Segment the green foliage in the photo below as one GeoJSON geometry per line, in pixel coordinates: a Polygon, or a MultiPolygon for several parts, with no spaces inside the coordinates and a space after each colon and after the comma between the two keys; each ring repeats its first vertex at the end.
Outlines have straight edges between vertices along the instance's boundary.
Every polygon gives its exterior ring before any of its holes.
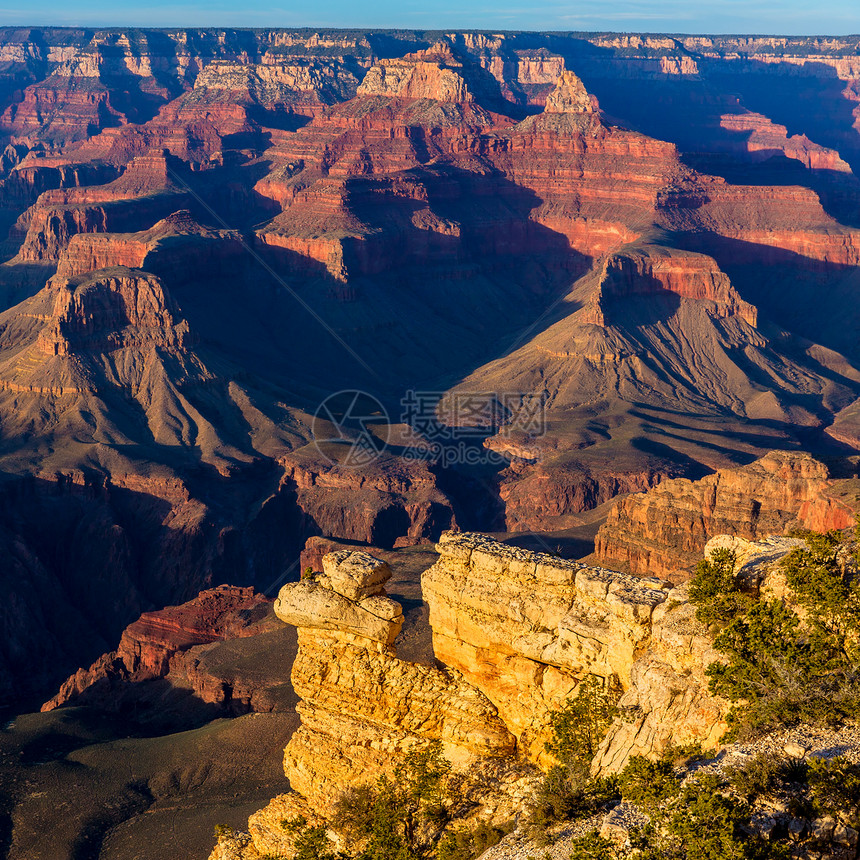
{"type": "Polygon", "coordinates": [[[693,742],[688,744],[672,746],[666,749],[662,756],[663,760],[671,762],[676,767],[686,766],[695,761],[704,759],[708,757],[704,751],[700,742],[693,742]]]}
{"type": "Polygon", "coordinates": [[[854,571],[839,564],[840,533],[805,534],[806,546],[794,549],[783,561],[782,570],[801,612],[796,612],[781,600],[758,600],[743,592],[733,572],[736,559],[726,550],[715,552],[711,560],[700,563],[689,593],[699,619],[719,629],[713,645],[726,656],[726,663],[714,663],[708,669],[711,691],[736,703],[728,718],[732,728],[729,737],[746,736],[797,723],[832,724],[860,714],[860,655],[857,632],[860,627],[860,580],[854,571]]]}
{"type": "Polygon", "coordinates": [[[376,783],[350,788],[342,794],[335,806],[336,818],[349,837],[362,847],[354,860],[415,860],[429,855],[435,836],[448,819],[447,784],[451,764],[443,758],[441,741],[434,741],[426,747],[409,753],[401,766],[396,769],[393,781],[384,776],[379,778],[376,783]]]}
{"type": "Polygon", "coordinates": [[[556,766],[549,771],[541,782],[530,809],[527,823],[533,836],[556,822],[583,819],[607,807],[619,799],[617,780],[611,777],[590,779],[586,770],[573,766],[556,766]]]}
{"type": "Polygon", "coordinates": [[[671,763],[667,760],[651,761],[639,755],[630,758],[618,781],[622,797],[637,805],[648,814],[657,809],[668,799],[677,795],[680,788],[680,782],[671,763]]]}
{"type": "Polygon", "coordinates": [[[317,575],[311,566],[307,566],[302,572],[300,577],[302,581],[308,581],[312,582],[316,580],[317,575]]]}
{"type": "Polygon", "coordinates": [[[553,738],[546,746],[547,751],[552,753],[562,765],[581,764],[587,766],[591,761],[617,712],[615,705],[616,697],[607,690],[596,676],[589,675],[580,684],[574,697],[566,702],[563,707],[551,715],[553,738]]]}
{"type": "Polygon", "coordinates": [[[403,763],[395,772],[396,781],[403,785],[408,795],[415,803],[430,807],[438,805],[443,802],[445,785],[451,770],[451,764],[443,757],[441,741],[434,741],[426,747],[410,751],[406,756],[403,763]]]}
{"type": "Polygon", "coordinates": [[[588,676],[579,686],[574,697],[567,701],[563,707],[551,715],[552,738],[546,745],[546,750],[554,755],[558,763],[546,775],[540,785],[529,813],[528,824],[533,836],[539,836],[538,832],[556,822],[585,817],[603,808],[617,797],[617,786],[613,779],[591,779],[589,775],[590,763],[617,712],[614,695],[606,689],[596,676],[588,676]]]}
{"type": "MultiPolygon", "coordinates": [[[[682,786],[675,780],[675,795],[671,794],[671,781],[664,778],[662,800],[649,809],[650,823],[631,834],[631,842],[638,860],[766,860],[788,860],[783,846],[777,843],[769,844],[749,834],[750,809],[747,803],[725,792],[722,780],[712,774],[689,781],[682,786]]],[[[646,772],[639,767],[640,778],[637,783],[641,787],[646,772]]]]}
{"type": "Polygon", "coordinates": [[[708,625],[725,625],[748,609],[753,597],[744,592],[735,573],[736,557],[734,552],[725,548],[714,551],[710,558],[699,562],[689,588],[690,601],[695,605],[697,620],[708,625]]]}
{"type": "Polygon", "coordinates": [[[326,835],[326,828],[322,826],[310,826],[304,816],[298,816],[292,819],[283,819],[280,826],[293,836],[294,852],[294,860],[335,860],[335,854],[331,850],[332,845],[326,835]]]}
{"type": "Polygon", "coordinates": [[[733,709],[729,716],[735,734],[747,735],[805,721],[817,723],[827,720],[830,709],[820,696],[812,695],[816,680],[823,668],[808,641],[802,640],[799,617],[782,602],[774,600],[757,602],[746,615],[735,619],[716,637],[713,645],[727,657],[727,663],[715,663],[707,668],[711,691],[733,702],[743,702],[743,707],[733,709]]]}
{"type": "Polygon", "coordinates": [[[595,829],[571,841],[570,860],[617,860],[619,855],[614,844],[600,835],[595,829]]]}
{"type": "Polygon", "coordinates": [[[810,634],[810,643],[831,671],[839,671],[847,662],[856,664],[858,656],[857,630],[860,623],[860,578],[840,568],[837,555],[842,540],[839,532],[832,530],[824,534],[814,534],[806,537],[806,548],[795,548],[785,560],[783,567],[786,575],[786,580],[806,614],[805,624],[810,634]]]}
{"type": "Polygon", "coordinates": [[[860,765],[854,764],[842,755],[828,760],[813,757],[809,760],[807,778],[811,799],[818,814],[825,815],[850,814],[853,825],[857,824],[860,801],[860,765]]]}
{"type": "Polygon", "coordinates": [[[499,843],[501,839],[513,830],[515,824],[511,822],[503,827],[499,827],[486,823],[479,824],[472,829],[460,828],[448,832],[439,842],[436,853],[438,860],[473,860],[489,848],[499,843]]]}
{"type": "Polygon", "coordinates": [[[331,844],[326,835],[326,827],[307,827],[297,835],[294,844],[295,853],[294,860],[334,860],[335,855],[331,848],[331,844]]]}
{"type": "Polygon", "coordinates": [[[790,814],[809,818],[829,814],[835,817],[856,816],[860,805],[860,767],[843,757],[824,760],[813,758],[807,762],[773,753],[761,753],[743,765],[725,770],[732,790],[716,774],[694,777],[683,784],[670,776],[666,762],[646,766],[643,760],[633,760],[620,778],[624,797],[637,802],[650,818],[650,823],[633,834],[631,840],[639,860],[785,860],[791,855],[792,844],[786,835],[768,842],[750,833],[750,805],[760,797],[787,796],[790,814]],[[663,787],[659,790],[648,790],[650,777],[663,787]]]}
{"type": "Polygon", "coordinates": [[[233,837],[235,835],[235,831],[227,825],[221,823],[214,825],[214,835],[217,840],[225,839],[233,837]]]}
{"type": "Polygon", "coordinates": [[[771,796],[785,784],[801,782],[805,779],[806,771],[803,761],[786,759],[774,752],[762,752],[743,764],[726,768],[726,774],[737,792],[751,804],[758,798],[771,796]]]}
{"type": "Polygon", "coordinates": [[[335,803],[336,818],[342,828],[350,835],[356,839],[360,839],[372,830],[372,812],[377,793],[385,784],[381,786],[379,780],[375,785],[370,783],[345,789],[335,803]]]}
{"type": "Polygon", "coordinates": [[[410,806],[405,793],[397,790],[396,786],[383,777],[377,782],[377,791],[366,814],[367,828],[361,835],[365,837],[364,847],[356,856],[356,860],[408,860],[420,856],[414,844],[415,810],[410,806]]]}
{"type": "Polygon", "coordinates": [[[671,813],[668,824],[670,838],[674,839],[686,860],[740,860],[758,855],[757,846],[747,836],[742,826],[749,821],[749,807],[744,803],[722,793],[719,777],[710,776],[689,784],[683,788],[671,813]]]}

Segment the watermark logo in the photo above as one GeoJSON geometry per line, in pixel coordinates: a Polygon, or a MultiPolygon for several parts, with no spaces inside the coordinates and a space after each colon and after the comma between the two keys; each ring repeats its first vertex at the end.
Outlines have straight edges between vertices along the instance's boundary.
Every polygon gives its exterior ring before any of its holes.
{"type": "MultiPolygon", "coordinates": [[[[508,460],[483,442],[504,427],[507,439],[497,446],[509,454],[514,446],[518,457],[537,458],[528,446],[545,434],[545,396],[530,393],[457,391],[449,392],[408,390],[400,401],[400,428],[409,428],[405,437],[395,441],[396,453],[405,459],[428,460],[447,466],[457,465],[504,464],[508,460]]],[[[376,460],[391,441],[391,417],[381,402],[371,394],[357,390],[343,390],[327,397],[316,411],[313,424],[314,444],[320,454],[330,462],[344,468],[360,468],[376,460]]]]}
{"type": "Polygon", "coordinates": [[[504,427],[509,431],[533,438],[543,436],[546,430],[544,397],[533,393],[456,391],[452,392],[418,391],[409,390],[401,401],[401,420],[429,439],[451,439],[455,441],[470,438],[483,438],[504,427]]]}
{"type": "Polygon", "coordinates": [[[385,408],[377,398],[365,392],[357,390],[343,390],[328,396],[316,410],[311,428],[314,436],[314,445],[319,453],[330,462],[345,468],[360,468],[366,466],[378,458],[388,443],[390,431],[390,418],[385,408]]]}

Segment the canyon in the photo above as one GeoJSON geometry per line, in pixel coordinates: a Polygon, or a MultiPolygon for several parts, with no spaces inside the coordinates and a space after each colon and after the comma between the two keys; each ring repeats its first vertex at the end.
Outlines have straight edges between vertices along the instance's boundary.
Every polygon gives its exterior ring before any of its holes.
{"type": "MultiPolygon", "coordinates": [[[[541,765],[550,710],[591,673],[651,714],[617,729],[600,759],[611,770],[632,753],[696,739],[720,709],[695,691],[694,672],[672,649],[682,640],[704,654],[683,590],[708,541],[719,534],[752,541],[801,529],[847,529],[858,509],[860,437],[860,46],[856,39],[401,31],[24,28],[0,28],[0,597],[0,702],[12,716],[51,707],[25,724],[36,737],[90,714],[164,713],[135,732],[212,731],[220,716],[281,729],[301,714],[288,768],[310,816],[326,813],[336,784],[359,779],[348,769],[317,785],[315,752],[374,729],[378,753],[441,740],[459,763],[488,759],[513,794],[484,800],[501,815],[530,779],[509,758],[541,765]],[[365,552],[412,577],[402,596],[344,594],[324,570],[327,552],[365,552]],[[427,718],[425,729],[345,694],[381,674],[398,681],[379,696],[427,718]],[[636,679],[685,677],[671,707],[636,679]],[[270,646],[284,664],[267,679],[259,663],[270,646]],[[524,588],[541,593],[540,614],[517,598],[524,588]],[[332,660],[350,668],[341,678],[325,673],[332,660]],[[541,547],[568,558],[532,556],[541,547]]],[[[295,798],[249,832],[262,852],[277,850],[260,834],[295,798]]]]}

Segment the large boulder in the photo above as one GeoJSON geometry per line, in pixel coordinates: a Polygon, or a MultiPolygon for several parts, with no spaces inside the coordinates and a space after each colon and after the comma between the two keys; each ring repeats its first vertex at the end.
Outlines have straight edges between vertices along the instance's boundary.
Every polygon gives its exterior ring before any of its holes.
{"type": "Polygon", "coordinates": [[[376,595],[364,598],[356,602],[322,585],[312,581],[286,584],[281,590],[274,606],[275,613],[282,621],[300,628],[315,628],[340,631],[386,645],[393,643],[402,628],[403,622],[402,609],[398,603],[386,597],[376,595]]]}
{"type": "Polygon", "coordinates": [[[319,579],[320,584],[353,601],[359,601],[366,597],[382,594],[384,590],[384,584],[391,578],[391,571],[387,563],[376,558],[366,552],[343,550],[327,554],[323,559],[323,574],[319,579]]]}

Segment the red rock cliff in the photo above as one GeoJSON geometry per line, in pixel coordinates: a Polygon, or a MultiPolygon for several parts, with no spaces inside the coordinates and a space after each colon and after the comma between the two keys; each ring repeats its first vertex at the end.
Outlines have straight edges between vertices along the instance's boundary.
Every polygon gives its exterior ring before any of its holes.
{"type": "Polygon", "coordinates": [[[840,497],[840,482],[831,479],[826,466],[808,455],[799,453],[773,452],[747,466],[719,471],[698,481],[682,479],[667,480],[648,492],[628,496],[615,504],[597,535],[595,553],[602,563],[626,565],[634,573],[686,578],[700,558],[707,540],[720,533],[751,539],[777,534],[794,527],[823,530],[853,525],[855,505],[840,497]]]}

